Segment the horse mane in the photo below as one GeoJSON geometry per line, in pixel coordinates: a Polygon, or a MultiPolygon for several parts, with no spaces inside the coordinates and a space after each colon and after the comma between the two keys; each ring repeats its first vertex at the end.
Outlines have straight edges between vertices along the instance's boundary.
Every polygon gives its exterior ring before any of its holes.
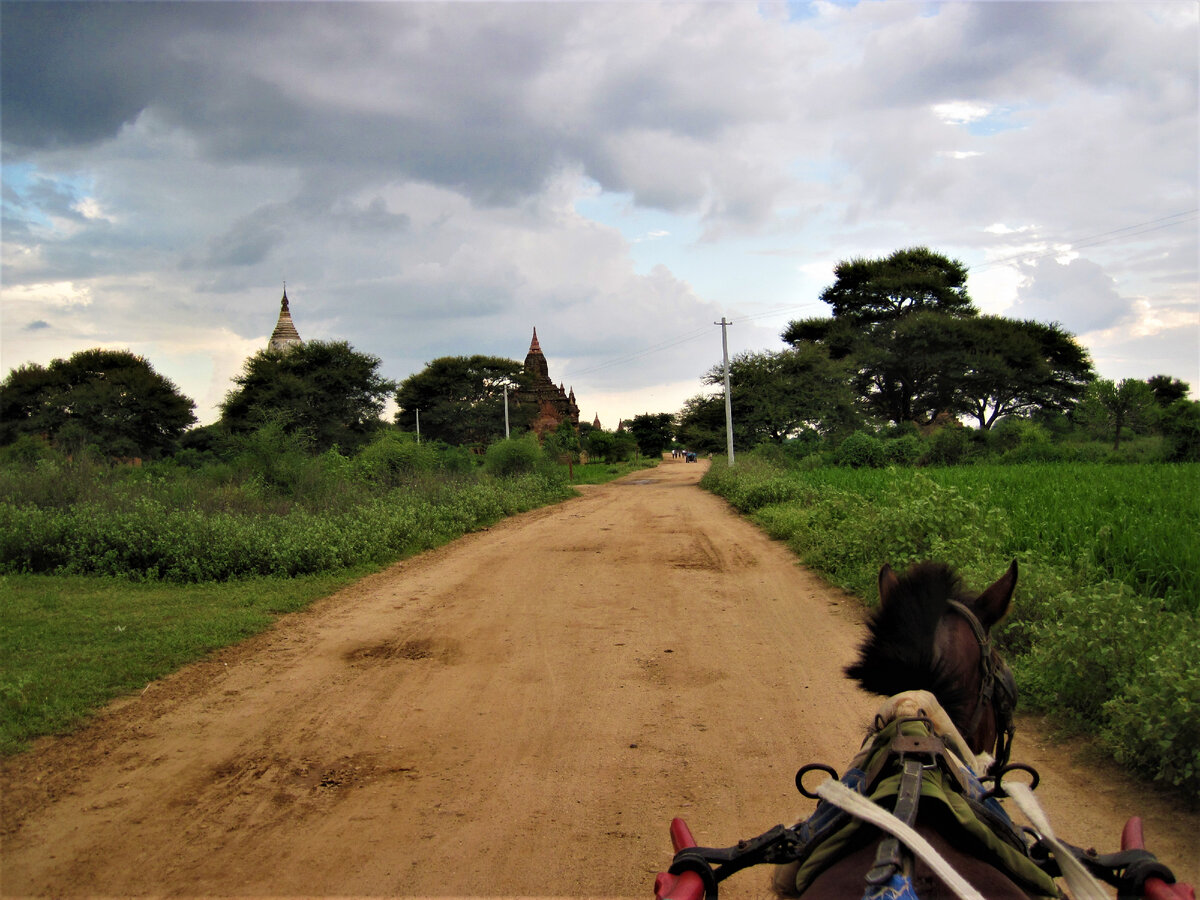
{"type": "Polygon", "coordinates": [[[868,622],[868,636],[860,643],[858,660],[844,669],[845,674],[858,682],[867,691],[884,696],[890,696],[909,690],[926,690],[934,694],[952,720],[961,727],[970,715],[976,697],[965,689],[959,677],[942,661],[935,658],[933,639],[937,626],[949,608],[948,600],[955,599],[969,604],[975,597],[964,591],[961,578],[947,564],[927,562],[914,566],[901,576],[887,603],[875,610],[868,622]]]}

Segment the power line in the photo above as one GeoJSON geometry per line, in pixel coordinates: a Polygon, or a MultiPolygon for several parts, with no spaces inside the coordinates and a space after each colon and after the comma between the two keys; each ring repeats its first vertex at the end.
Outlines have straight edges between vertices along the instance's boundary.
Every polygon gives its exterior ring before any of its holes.
{"type": "MultiPolygon", "coordinates": [[[[967,271],[978,272],[1018,260],[1033,261],[1063,254],[1065,247],[1074,250],[1095,246],[1125,237],[1135,237],[1196,220],[1199,209],[1191,209],[1135,224],[1087,236],[1071,241],[1062,241],[1059,248],[1045,251],[1016,253],[1006,257],[967,267],[967,271]]],[[[702,338],[708,333],[706,328],[701,328],[623,355],[612,358],[572,373],[573,377],[587,375],[632,362],[702,338]]],[[[727,324],[751,322],[821,305],[822,301],[807,301],[803,303],[780,307],[730,320],[727,324]]]]}
{"type": "Polygon", "coordinates": [[[980,271],[1015,261],[1032,261],[1060,255],[1068,250],[1085,249],[1125,237],[1135,237],[1195,220],[1200,209],[1192,209],[1136,224],[1088,236],[1071,241],[1051,242],[1060,244],[1059,248],[1045,251],[1016,253],[1009,256],[968,267],[968,271],[980,271]]]}
{"type": "MultiPolygon", "coordinates": [[[[612,358],[572,373],[572,377],[578,377],[629,363],[674,347],[700,339],[708,334],[706,328],[692,331],[624,355],[612,358]]],[[[745,316],[732,320],[728,324],[736,322],[748,322],[771,317],[820,304],[816,301],[810,301],[805,303],[775,308],[764,312],[745,316]]]]}

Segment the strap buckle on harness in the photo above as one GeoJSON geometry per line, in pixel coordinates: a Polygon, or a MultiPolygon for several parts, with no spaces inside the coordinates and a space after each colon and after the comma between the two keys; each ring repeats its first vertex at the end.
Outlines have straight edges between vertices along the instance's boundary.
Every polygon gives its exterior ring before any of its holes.
{"type": "MultiPolygon", "coordinates": [[[[901,719],[900,725],[909,722],[924,723],[930,731],[926,734],[902,734],[899,728],[891,743],[887,757],[898,756],[902,771],[898,792],[892,815],[909,827],[915,821],[920,798],[922,775],[925,770],[938,768],[945,749],[944,740],[933,731],[931,722],[927,718],[901,719]]],[[[880,844],[872,867],[866,875],[866,881],[872,885],[885,885],[903,865],[907,852],[898,838],[889,835],[880,844]]]]}

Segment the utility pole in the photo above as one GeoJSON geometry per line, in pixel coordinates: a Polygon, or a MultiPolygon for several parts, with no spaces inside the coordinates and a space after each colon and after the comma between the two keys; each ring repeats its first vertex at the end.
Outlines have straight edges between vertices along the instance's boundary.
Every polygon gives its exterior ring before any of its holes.
{"type": "Polygon", "coordinates": [[[510,438],[509,409],[508,402],[508,387],[506,383],[504,386],[504,410],[505,432],[505,436],[506,440],[510,438]]]}
{"type": "Polygon", "coordinates": [[[728,464],[732,467],[735,463],[733,440],[729,358],[727,338],[727,326],[731,324],[723,316],[721,321],[717,323],[722,329],[722,340],[724,367],[724,380],[725,408],[727,439],[727,452],[728,464]]]}
{"type": "Polygon", "coordinates": [[[418,445],[420,442],[420,413],[419,408],[415,410],[416,434],[416,441],[418,445]]]}

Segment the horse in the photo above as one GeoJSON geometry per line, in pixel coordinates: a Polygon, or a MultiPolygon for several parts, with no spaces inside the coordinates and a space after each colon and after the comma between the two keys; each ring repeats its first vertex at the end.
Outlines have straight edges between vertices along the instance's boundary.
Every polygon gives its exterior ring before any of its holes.
{"type": "Polygon", "coordinates": [[[886,697],[860,750],[841,776],[824,764],[806,764],[795,776],[800,793],[820,801],[813,815],[789,828],[780,825],[727,849],[699,847],[682,818],[671,821],[671,838],[677,852],[670,871],[657,875],[656,900],[716,900],[718,882],[751,865],[775,864],[772,886],[777,896],[819,900],[1030,900],[1063,897],[1054,879],[1065,878],[1076,900],[1108,897],[1096,878],[1118,887],[1119,896],[1196,900],[1190,885],[1176,885],[1173,874],[1142,847],[1139,819],[1128,822],[1120,853],[1101,855],[1066,844],[1055,836],[1032,792],[1038,777],[1030,767],[1010,762],[1017,692],[1014,677],[992,644],[992,630],[1009,611],[1019,573],[1015,559],[1005,573],[979,594],[968,591],[953,568],[939,563],[918,563],[899,576],[886,564],[879,572],[879,606],[867,622],[867,634],[845,674],[869,692],[886,697]],[[1009,796],[1035,828],[1017,828],[998,801],[1009,796]],[[814,770],[831,775],[812,792],[804,781],[814,770]]]}
{"type": "MultiPolygon", "coordinates": [[[[870,618],[856,659],[844,672],[868,692],[898,700],[883,707],[892,719],[907,712],[930,723],[925,730],[940,735],[978,777],[1002,771],[1010,756],[1017,693],[1013,675],[992,645],[991,631],[1009,612],[1019,569],[1015,560],[1001,577],[980,593],[970,593],[950,565],[922,562],[899,576],[886,563],[879,572],[879,606],[870,618]]],[[[920,859],[911,859],[889,835],[861,827],[841,856],[802,884],[804,900],[892,895],[883,876],[903,870],[920,900],[936,900],[956,896],[920,859]]],[[[980,847],[977,835],[958,834],[957,823],[940,808],[924,809],[917,801],[914,827],[979,893],[996,900],[1026,900],[1030,897],[1057,896],[1051,880],[1032,875],[1028,866],[1018,873],[1006,871],[1000,858],[980,847]]],[[[795,863],[777,868],[773,885],[780,896],[798,896],[797,873],[801,866],[795,863]]],[[[872,734],[882,731],[886,724],[878,714],[872,734]]]]}

